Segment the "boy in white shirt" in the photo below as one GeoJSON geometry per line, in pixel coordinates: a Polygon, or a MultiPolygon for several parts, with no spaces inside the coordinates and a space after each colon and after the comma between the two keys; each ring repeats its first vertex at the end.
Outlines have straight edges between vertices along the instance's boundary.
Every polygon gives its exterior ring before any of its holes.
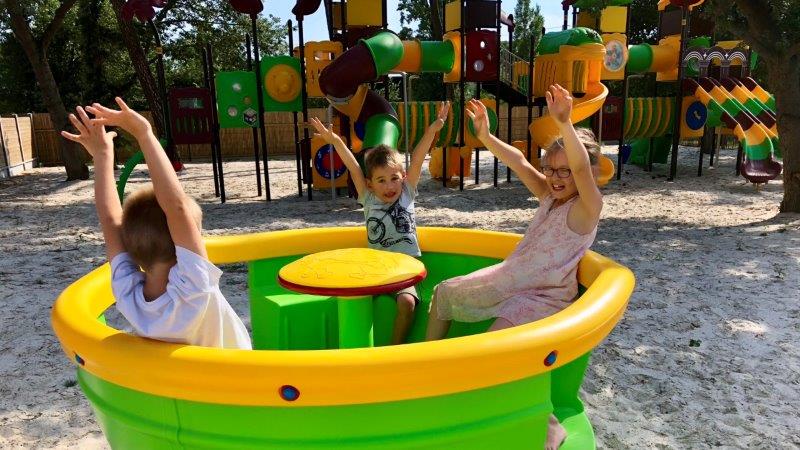
{"type": "Polygon", "coordinates": [[[112,288],[118,309],[140,336],[172,342],[203,346],[242,349],[252,349],[247,329],[219,290],[219,279],[222,272],[208,260],[201,233],[202,214],[198,205],[184,193],[172,166],[146,119],[128,107],[120,98],[116,98],[120,111],[109,109],[96,103],[85,110],[80,106],[76,108],[78,117],[71,113],[70,120],[80,134],[61,131],[61,135],[84,146],[95,162],[95,188],[96,206],[112,271],[112,288]],[[123,209],[117,195],[113,171],[113,140],[116,132],[106,132],[105,125],[122,127],[136,138],[148,165],[153,187],[140,189],[127,199],[123,209]],[[95,115],[95,119],[89,119],[86,110],[95,115]]]}

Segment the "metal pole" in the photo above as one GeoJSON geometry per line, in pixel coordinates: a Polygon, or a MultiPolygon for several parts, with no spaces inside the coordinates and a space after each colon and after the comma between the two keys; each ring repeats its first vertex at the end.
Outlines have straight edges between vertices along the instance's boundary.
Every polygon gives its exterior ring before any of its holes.
{"type": "MultiPolygon", "coordinates": [[[[509,78],[512,89],[514,85],[514,62],[513,55],[516,55],[513,51],[513,27],[508,25],[509,35],[509,48],[511,55],[510,54],[509,78]]],[[[511,144],[512,140],[512,114],[513,108],[509,97],[507,100],[507,112],[508,116],[507,121],[507,135],[508,139],[506,143],[511,144]]],[[[507,165],[506,178],[507,183],[511,183],[511,169],[507,165]]],[[[503,25],[498,21],[498,31],[503,25]]],[[[500,45],[498,39],[498,54],[500,51],[500,45]]],[[[499,99],[498,101],[498,120],[499,118],[499,99]]],[[[500,7],[500,2],[498,2],[498,11],[500,7]]]]}
{"type": "MultiPolygon", "coordinates": [[[[335,149],[329,146],[329,162],[330,172],[331,194],[332,195],[331,199],[335,202],[336,198],[335,175],[335,161],[334,157],[335,149]]],[[[333,107],[329,105],[326,110],[326,124],[332,124],[333,119],[332,115],[332,111],[333,107]]]]}
{"type": "MultiPolygon", "coordinates": [[[[297,16],[298,24],[299,52],[301,68],[301,78],[302,110],[303,118],[303,129],[304,143],[309,144],[308,121],[308,116],[307,101],[308,101],[306,85],[306,70],[304,54],[303,16],[297,16]]],[[[302,162],[306,176],[307,190],[307,197],[309,201],[312,200],[312,177],[310,163],[306,161],[304,153],[302,156],[302,162]]]]}
{"type": "MultiPolygon", "coordinates": [[[[479,173],[480,151],[480,147],[476,147],[475,152],[475,184],[479,184],[479,173]]],[[[476,97],[480,100],[481,94],[482,83],[478,82],[476,88],[476,97]]]]}
{"type": "MultiPolygon", "coordinates": [[[[501,40],[501,27],[502,25],[500,21],[501,10],[500,6],[502,2],[498,0],[496,3],[496,32],[497,46],[495,54],[498,66],[496,83],[495,102],[495,108],[498,121],[498,125],[495,132],[495,136],[499,138],[500,134],[499,122],[500,114],[501,81],[501,69],[502,65],[500,44],[501,40]]],[[[498,181],[499,161],[497,157],[493,155],[493,178],[494,186],[498,187],[498,181]]]]}
{"type": "Polygon", "coordinates": [[[166,86],[164,65],[163,60],[163,48],[159,32],[154,22],[150,19],[148,23],[152,29],[156,43],[155,51],[158,57],[156,65],[157,71],[157,79],[159,87],[164,125],[164,137],[167,143],[165,150],[171,162],[178,160],[172,141],[171,133],[169,109],[166,86]]]}
{"type": "Polygon", "coordinates": [[[532,114],[533,84],[534,64],[535,58],[536,36],[533,32],[530,39],[529,60],[528,69],[527,92],[526,104],[527,108],[526,137],[527,137],[526,156],[529,163],[531,159],[531,148],[532,138],[530,130],[530,126],[532,121],[532,114]]]}
{"type": "MultiPolygon", "coordinates": [[[[620,108],[621,112],[620,134],[618,145],[618,155],[616,179],[620,181],[624,164],[622,156],[622,147],[624,144],[624,136],[625,132],[624,127],[626,122],[625,118],[628,93],[629,86],[629,82],[627,70],[623,68],[623,72],[622,103],[620,108]]],[[[631,21],[630,12],[630,8],[629,4],[626,8],[626,22],[625,35],[628,36],[630,31],[630,25],[631,21]]]]}
{"type": "Polygon", "coordinates": [[[15,127],[17,135],[20,155],[21,159],[20,161],[24,171],[26,164],[24,150],[19,123],[19,118],[16,112],[13,116],[15,123],[15,127]]]}
{"type": "Polygon", "coordinates": [[[404,135],[405,157],[405,167],[407,171],[410,165],[410,158],[409,153],[410,149],[409,140],[409,98],[408,85],[409,81],[407,72],[402,72],[403,103],[404,117],[404,135]]]}
{"type": "MultiPolygon", "coordinates": [[[[217,171],[219,175],[219,185],[221,202],[225,204],[226,198],[224,183],[224,174],[222,160],[220,139],[219,126],[219,122],[216,116],[216,109],[214,109],[215,122],[214,133],[214,144],[216,147],[216,157],[217,171]]],[[[209,73],[213,73],[213,53],[211,44],[209,43],[206,48],[208,61],[209,73]]],[[[212,96],[212,103],[217,104],[216,94],[216,90],[213,88],[211,92],[212,96]]]]}
{"type": "Polygon", "coordinates": [[[677,116],[680,116],[682,95],[683,89],[682,82],[684,74],[684,61],[683,61],[686,45],[689,23],[688,7],[684,6],[682,8],[681,34],[680,49],[678,61],[678,68],[676,92],[675,105],[675,110],[676,120],[674,121],[673,134],[672,150],[669,175],[667,181],[673,181],[677,171],[677,165],[678,149],[680,138],[680,121],[677,116]]]}
{"type": "MultiPolygon", "coordinates": [[[[261,147],[261,151],[263,155],[264,167],[264,185],[267,201],[271,201],[271,194],[268,163],[268,149],[266,139],[265,112],[264,110],[262,78],[259,46],[257,32],[257,14],[250,14],[251,19],[253,46],[253,52],[255,69],[257,94],[259,117],[259,130],[261,147]]],[[[256,165],[258,165],[258,159],[256,156],[256,165]]]]}
{"type": "MultiPolygon", "coordinates": [[[[212,120],[211,127],[212,135],[215,136],[219,127],[216,111],[217,106],[216,101],[215,88],[211,73],[213,69],[209,68],[207,50],[204,46],[201,50],[202,63],[204,76],[204,82],[212,97],[212,120]]],[[[216,161],[216,150],[214,142],[214,138],[213,137],[210,146],[215,194],[216,198],[220,196],[219,183],[216,161]]]]}
{"type": "MultiPolygon", "coordinates": [[[[298,191],[298,196],[302,197],[303,195],[302,173],[301,152],[298,128],[298,115],[297,111],[293,111],[293,123],[294,139],[296,162],[296,171],[298,191]]],[[[293,44],[293,34],[292,21],[288,19],[287,24],[288,32],[289,52],[292,53],[294,45],[293,44]]]]}
{"type": "MultiPolygon", "coordinates": [[[[259,198],[262,194],[262,190],[259,159],[258,138],[258,130],[255,128],[251,128],[252,132],[254,156],[256,172],[257,186],[257,194],[259,198]]],[[[247,71],[253,71],[252,63],[251,46],[250,33],[245,34],[246,39],[247,71]]]]}

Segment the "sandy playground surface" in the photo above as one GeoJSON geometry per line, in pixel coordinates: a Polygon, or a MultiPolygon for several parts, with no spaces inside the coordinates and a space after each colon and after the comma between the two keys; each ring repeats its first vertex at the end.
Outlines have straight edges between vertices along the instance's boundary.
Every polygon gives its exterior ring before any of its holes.
{"type": "MultiPolygon", "coordinates": [[[[771,183],[759,192],[733,174],[735,151],[724,151],[717,167],[696,178],[696,149],[683,150],[676,182],[666,183],[662,165],[652,174],[627,166],[622,180],[605,187],[605,207],[594,249],[634,269],[638,283],[624,319],[595,353],[583,387],[583,397],[601,449],[761,448],[800,448],[800,215],[777,215],[782,183],[771,183]]],[[[108,448],[89,405],[75,382],[75,369],[64,356],[50,326],[49,313],[54,299],[68,284],[106,260],[93,206],[91,181],[65,182],[63,168],[44,168],[0,183],[0,448],[108,448]]],[[[187,191],[202,203],[207,234],[228,234],[322,226],[360,225],[363,215],[353,199],[331,201],[329,192],[317,194],[313,203],[297,196],[293,158],[271,161],[273,203],[256,198],[253,162],[225,163],[228,204],[222,205],[214,198],[210,164],[190,164],[181,177],[187,191]]],[[[465,191],[443,188],[424,174],[417,203],[418,224],[523,232],[537,205],[518,181],[491,186],[491,157],[482,151],[480,186],[468,179],[465,191]]],[[[243,318],[248,316],[245,266],[226,266],[222,290],[243,318]]],[[[141,169],[130,179],[133,186],[146,182],[141,169]]]]}

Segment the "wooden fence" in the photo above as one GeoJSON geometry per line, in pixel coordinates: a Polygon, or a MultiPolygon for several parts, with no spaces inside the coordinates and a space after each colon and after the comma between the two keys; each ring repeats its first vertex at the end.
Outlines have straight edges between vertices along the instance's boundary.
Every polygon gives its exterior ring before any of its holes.
{"type": "MultiPolygon", "coordinates": [[[[53,127],[48,114],[44,113],[31,114],[32,121],[26,115],[19,118],[19,124],[28,123],[27,136],[33,135],[33,144],[35,156],[41,165],[62,165],[59,145],[61,138],[53,127]]],[[[268,155],[293,155],[295,151],[292,113],[265,113],[268,155]]],[[[241,159],[250,159],[254,156],[252,133],[251,129],[221,129],[220,140],[224,160],[241,159]]],[[[210,145],[179,145],[178,150],[183,161],[210,161],[210,145]]],[[[524,140],[526,136],[527,112],[525,107],[519,107],[512,110],[512,140],[524,140]]],[[[135,150],[135,144],[130,136],[117,140],[117,160],[122,162],[132,155],[135,150]]],[[[505,140],[507,136],[507,111],[503,105],[500,116],[500,136],[505,140]]],[[[309,109],[309,117],[325,118],[326,108],[309,109]]],[[[16,142],[16,131],[9,139],[16,142]]],[[[149,119],[151,114],[145,111],[143,115],[149,119]]],[[[4,125],[4,129],[7,134],[10,127],[4,125]]],[[[12,121],[12,129],[14,119],[2,119],[12,121]]],[[[302,139],[302,128],[299,135],[302,139]]]]}
{"type": "Polygon", "coordinates": [[[21,116],[15,116],[9,117],[0,117],[0,179],[9,177],[31,168],[36,164],[36,157],[34,153],[33,128],[31,115],[21,116]]]}

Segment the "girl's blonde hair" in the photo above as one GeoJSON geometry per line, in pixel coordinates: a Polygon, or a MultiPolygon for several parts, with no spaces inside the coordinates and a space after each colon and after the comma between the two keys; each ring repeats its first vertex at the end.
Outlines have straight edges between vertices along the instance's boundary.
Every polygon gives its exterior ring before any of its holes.
{"type": "MultiPolygon", "coordinates": [[[[590,164],[595,167],[598,163],[601,155],[601,149],[592,130],[585,128],[576,128],[575,130],[579,140],[585,147],[589,156],[590,164]]],[[[546,149],[546,157],[563,150],[564,146],[563,138],[559,137],[552,142],[546,149]]]]}

